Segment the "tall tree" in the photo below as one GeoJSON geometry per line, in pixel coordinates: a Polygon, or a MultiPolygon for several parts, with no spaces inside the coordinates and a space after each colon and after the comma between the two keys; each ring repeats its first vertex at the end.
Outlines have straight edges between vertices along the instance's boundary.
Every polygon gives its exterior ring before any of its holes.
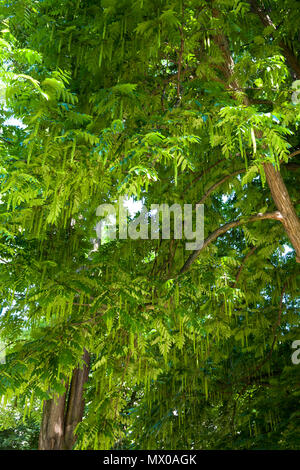
{"type": "Polygon", "coordinates": [[[178,448],[299,448],[296,423],[299,370],[291,361],[291,343],[297,336],[299,302],[297,284],[300,252],[299,191],[299,104],[292,99],[293,81],[299,77],[299,23],[296,0],[245,1],[153,0],[60,0],[0,2],[1,30],[1,202],[0,206],[1,294],[3,301],[0,333],[7,346],[6,364],[1,364],[0,393],[9,401],[14,398],[24,404],[26,418],[38,399],[43,405],[39,449],[178,448]],[[171,239],[137,239],[96,240],[97,206],[106,203],[114,204],[121,194],[146,204],[205,204],[205,239],[201,248],[192,252],[186,249],[186,239],[177,239],[172,228],[171,239]],[[287,400],[285,407],[278,407],[278,399],[287,400]],[[283,15],[288,10],[292,23],[283,15]]]}

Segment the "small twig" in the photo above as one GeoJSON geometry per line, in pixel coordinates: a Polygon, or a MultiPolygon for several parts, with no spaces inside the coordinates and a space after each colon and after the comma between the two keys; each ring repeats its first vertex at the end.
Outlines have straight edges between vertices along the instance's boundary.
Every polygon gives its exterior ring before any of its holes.
{"type": "Polygon", "coordinates": [[[231,178],[241,173],[243,173],[247,170],[244,168],[242,169],[236,170],[236,171],[229,175],[227,175],[217,182],[211,186],[208,190],[202,197],[198,203],[199,204],[203,204],[205,201],[214,190],[226,181],[231,178]]]}
{"type": "Polygon", "coordinates": [[[180,32],[181,43],[180,48],[178,60],[178,64],[177,83],[177,97],[179,101],[180,99],[180,84],[181,74],[182,64],[182,60],[184,49],[184,43],[183,30],[181,26],[178,26],[178,28],[180,32]]]}
{"type": "Polygon", "coordinates": [[[219,160],[215,163],[206,169],[200,172],[192,182],[188,184],[184,190],[185,191],[192,186],[195,182],[199,181],[202,177],[203,176],[216,166],[222,162],[225,161],[225,158],[219,160]]]}
{"type": "Polygon", "coordinates": [[[244,259],[241,265],[240,266],[238,273],[236,277],[236,279],[233,287],[236,288],[238,282],[242,271],[245,264],[247,260],[254,252],[257,248],[257,246],[254,246],[247,254],[244,259]]]}
{"type": "Polygon", "coordinates": [[[13,143],[4,138],[0,136],[0,139],[6,143],[9,143],[7,144],[13,145],[13,143]]]}

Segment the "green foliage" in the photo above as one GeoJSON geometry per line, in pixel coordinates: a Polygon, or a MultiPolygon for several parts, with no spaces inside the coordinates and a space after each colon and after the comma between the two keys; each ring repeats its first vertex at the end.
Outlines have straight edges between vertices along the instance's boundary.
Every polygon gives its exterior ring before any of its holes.
{"type": "Polygon", "coordinates": [[[39,404],[35,403],[31,412],[31,416],[24,419],[23,405],[22,401],[18,403],[18,402],[15,398],[13,401],[0,406],[0,417],[1,421],[0,434],[0,450],[23,450],[38,449],[38,443],[39,429],[41,416],[39,404]]]}
{"type": "Polygon", "coordinates": [[[215,2],[216,16],[209,1],[116,0],[69,0],[14,0],[0,3],[1,34],[0,81],[1,88],[0,183],[0,289],[2,302],[1,339],[7,344],[5,364],[0,364],[1,415],[6,415],[0,431],[0,448],[37,448],[36,423],[40,416],[34,404],[64,393],[63,382],[70,379],[86,348],[92,356],[91,372],[85,390],[85,415],[77,430],[77,449],[145,448],[158,449],[299,449],[299,366],[291,364],[291,343],[298,338],[299,314],[299,274],[294,253],[282,225],[276,220],[259,220],[232,228],[207,246],[185,274],[178,274],[190,254],[185,248],[185,240],[113,240],[96,246],[96,208],[102,203],[114,203],[121,194],[150,204],[197,203],[205,196],[205,237],[228,222],[276,210],[267,186],[262,164],[268,160],[281,170],[293,204],[299,209],[299,170],[288,172],[289,155],[299,148],[299,106],[291,102],[293,73],[284,58],[282,44],[299,51],[299,17],[295,0],[268,2],[273,23],[281,28],[265,27],[246,1],[226,0],[215,2]],[[234,68],[231,78],[224,71],[224,57],[216,36],[226,34],[234,68]],[[293,29],[283,12],[293,15],[293,29]],[[22,425],[19,421],[22,410],[27,418],[22,425]],[[13,400],[18,400],[17,409],[11,410],[13,400]],[[21,121],[13,126],[11,118],[21,121]]]}

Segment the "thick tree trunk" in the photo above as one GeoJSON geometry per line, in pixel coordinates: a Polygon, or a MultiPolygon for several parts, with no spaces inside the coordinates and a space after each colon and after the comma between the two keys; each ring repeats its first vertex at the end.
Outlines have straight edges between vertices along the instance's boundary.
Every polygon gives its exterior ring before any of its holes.
{"type": "Polygon", "coordinates": [[[65,419],[64,434],[64,445],[66,450],[71,450],[75,444],[76,438],[74,431],[78,423],[82,420],[84,409],[84,402],[83,397],[84,385],[87,381],[89,372],[89,365],[90,359],[89,355],[87,351],[85,351],[83,356],[83,360],[85,364],[82,369],[76,368],[73,373],[70,388],[65,419]]]}
{"type": "Polygon", "coordinates": [[[84,385],[88,378],[90,358],[88,353],[85,349],[83,356],[83,369],[77,368],[73,371],[70,387],[66,383],[66,392],[64,395],[48,400],[44,402],[42,420],[39,439],[39,450],[71,450],[76,442],[76,438],[74,431],[78,423],[82,420],[84,408],[84,402],[83,397],[84,385]]]}
{"type": "Polygon", "coordinates": [[[39,450],[59,450],[63,448],[64,444],[64,425],[65,403],[66,393],[62,396],[45,401],[43,407],[43,414],[39,438],[39,444],[38,446],[39,450]]]}

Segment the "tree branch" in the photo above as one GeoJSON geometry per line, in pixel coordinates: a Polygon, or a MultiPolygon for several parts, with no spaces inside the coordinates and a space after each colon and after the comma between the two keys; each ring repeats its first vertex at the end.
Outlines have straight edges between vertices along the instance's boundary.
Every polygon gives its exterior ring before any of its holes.
{"type": "Polygon", "coordinates": [[[213,232],[205,239],[203,244],[201,248],[193,252],[186,261],[178,274],[181,274],[187,271],[199,255],[208,245],[214,241],[219,237],[231,229],[247,223],[254,222],[259,220],[270,219],[277,220],[281,222],[283,221],[283,217],[279,211],[268,213],[263,214],[259,213],[246,219],[241,219],[227,223],[217,229],[213,232]]]}
{"type": "Polygon", "coordinates": [[[289,155],[289,158],[292,158],[297,155],[300,154],[300,149],[297,150],[293,152],[289,155]]]}
{"type": "Polygon", "coordinates": [[[0,136],[0,139],[4,142],[10,145],[13,145],[13,143],[4,138],[5,137],[0,136]]]}
{"type": "MultiPolygon", "coordinates": [[[[280,40],[279,43],[287,62],[295,73],[295,77],[300,78],[300,65],[297,57],[289,47],[283,40],[280,40]]],[[[254,13],[258,15],[262,23],[265,27],[269,26],[273,27],[276,32],[277,28],[272,21],[270,17],[259,4],[257,0],[250,0],[250,4],[254,13]]]]}
{"type": "Polygon", "coordinates": [[[231,178],[237,175],[246,171],[246,169],[245,168],[237,170],[229,175],[227,175],[217,182],[211,186],[208,190],[202,197],[198,203],[199,204],[203,204],[205,201],[214,190],[226,181],[231,178]]]}
{"type": "Polygon", "coordinates": [[[180,86],[181,74],[182,64],[182,60],[184,49],[184,41],[183,30],[181,26],[179,26],[180,38],[181,43],[180,48],[178,59],[178,64],[177,83],[177,97],[179,101],[180,99],[180,86]]]}
{"type": "Polygon", "coordinates": [[[246,255],[244,258],[244,259],[239,268],[239,270],[237,274],[235,282],[233,286],[235,289],[236,287],[238,282],[242,271],[245,264],[248,258],[254,253],[257,248],[257,246],[254,246],[246,255]]]}
{"type": "Polygon", "coordinates": [[[185,187],[184,191],[188,190],[194,183],[198,181],[206,174],[211,170],[222,162],[226,160],[225,158],[222,158],[215,163],[209,167],[205,169],[199,173],[197,175],[195,179],[185,187]]]}

